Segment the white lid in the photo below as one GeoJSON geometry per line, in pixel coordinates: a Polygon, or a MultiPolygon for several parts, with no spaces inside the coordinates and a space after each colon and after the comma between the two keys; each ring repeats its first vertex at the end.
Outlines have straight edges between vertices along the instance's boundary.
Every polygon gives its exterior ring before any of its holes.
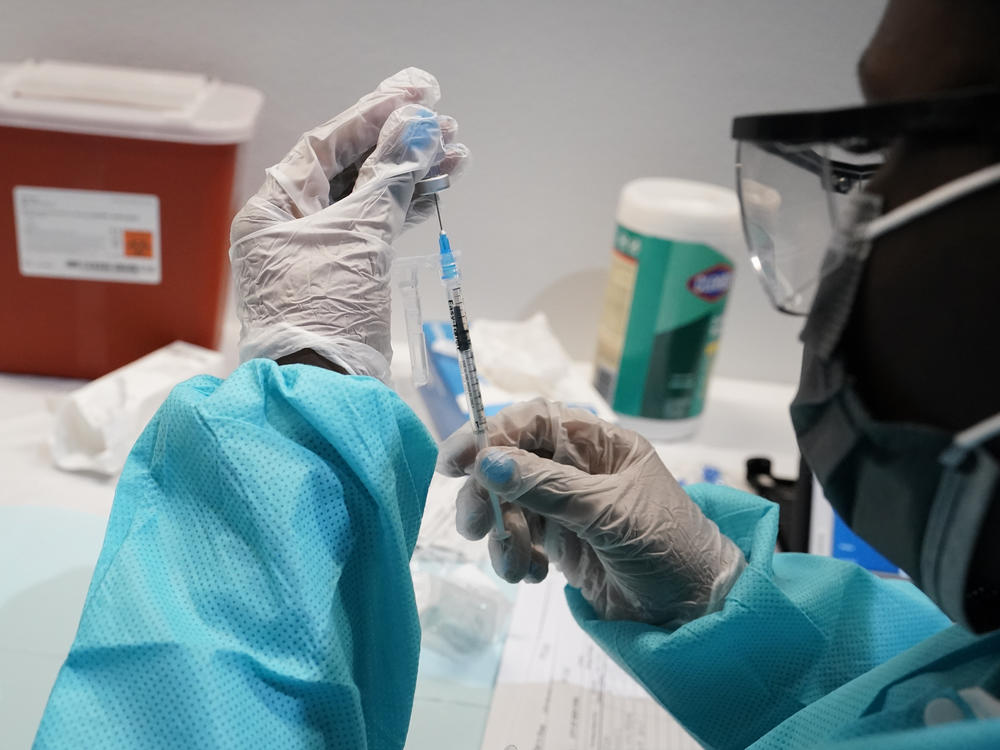
{"type": "Polygon", "coordinates": [[[671,178],[643,178],[628,182],[622,189],[617,212],[617,223],[639,234],[671,240],[702,243],[720,250],[731,249],[741,236],[740,214],[738,198],[733,190],[710,184],[671,178]]]}
{"type": "Polygon", "coordinates": [[[222,83],[202,75],[51,61],[29,61],[16,64],[0,64],[0,125],[46,130],[198,144],[223,144],[245,142],[251,137],[263,97],[259,91],[248,87],[222,83]]]}

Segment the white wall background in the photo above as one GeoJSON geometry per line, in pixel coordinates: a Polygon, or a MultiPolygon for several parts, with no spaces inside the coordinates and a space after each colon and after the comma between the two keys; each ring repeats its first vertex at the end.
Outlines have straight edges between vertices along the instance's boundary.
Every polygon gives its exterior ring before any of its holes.
{"type": "MultiPolygon", "coordinates": [[[[637,176],[666,175],[732,185],[733,147],[727,132],[733,115],[788,108],[832,106],[859,100],[853,66],[878,20],[885,0],[845,3],[798,0],[615,0],[513,0],[494,2],[374,0],[321,2],[244,0],[3,0],[0,45],[2,59],[51,58],[201,72],[261,89],[267,98],[256,138],[244,153],[240,197],[254,192],[265,167],[281,158],[301,131],[332,116],[396,70],[413,64],[437,74],[444,92],[442,109],[458,118],[475,163],[461,184],[444,195],[443,208],[453,242],[464,249],[465,288],[472,315],[513,318],[544,308],[572,354],[591,356],[610,246],[617,193],[622,183],[637,176]]],[[[716,372],[732,376],[787,381],[797,380],[799,321],[773,313],[741,253],[716,372]]],[[[423,226],[400,241],[402,254],[433,252],[435,231],[423,226]]]]}

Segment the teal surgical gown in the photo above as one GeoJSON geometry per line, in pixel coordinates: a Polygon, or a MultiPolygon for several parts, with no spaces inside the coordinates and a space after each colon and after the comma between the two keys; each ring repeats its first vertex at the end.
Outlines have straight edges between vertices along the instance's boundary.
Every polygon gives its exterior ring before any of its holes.
{"type": "Polygon", "coordinates": [[[40,748],[399,748],[404,744],[413,698],[419,649],[419,627],[408,566],[436,456],[435,445],[420,421],[394,393],[376,380],[342,375],[313,367],[256,360],[244,364],[226,381],[201,376],[176,387],[136,443],[119,482],[106,533],[74,643],[52,691],[35,742],[40,748]]]}
{"type": "Polygon", "coordinates": [[[937,748],[1000,748],[1000,658],[1000,633],[978,637],[949,622],[936,606],[908,581],[881,579],[848,562],[804,554],[774,554],[778,515],[776,505],[739,491],[711,485],[689,487],[691,497],[747,555],[749,565],[729,593],[722,611],[702,617],[672,632],[640,623],[600,621],[575,589],[566,590],[572,611],[584,629],[686,727],[699,742],[710,748],[812,748],[910,750],[937,748]]]}
{"type": "MultiPolygon", "coordinates": [[[[435,458],[433,443],[415,416],[389,389],[374,380],[257,360],[245,364],[225,382],[202,376],[176,388],[138,441],[123,473],[75,642],[58,677],[37,736],[38,747],[152,747],[399,748],[405,743],[419,650],[419,630],[408,567],[435,458]]],[[[849,563],[805,555],[774,554],[778,509],[761,498],[706,484],[689,489],[694,501],[743,549],[750,562],[721,609],[671,632],[639,623],[600,621],[576,590],[568,589],[569,604],[581,625],[703,744],[717,748],[1000,748],[1000,718],[1000,702],[1000,634],[976,637],[950,622],[909,582],[882,580],[849,563]]]]}

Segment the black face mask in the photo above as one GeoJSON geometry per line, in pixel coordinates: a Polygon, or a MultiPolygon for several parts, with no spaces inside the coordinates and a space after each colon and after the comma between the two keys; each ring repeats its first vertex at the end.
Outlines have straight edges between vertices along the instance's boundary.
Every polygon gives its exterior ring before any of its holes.
{"type": "Polygon", "coordinates": [[[831,245],[802,339],[805,344],[799,389],[790,410],[800,449],[833,506],[849,526],[902,569],[954,620],[965,623],[965,582],[980,530],[1000,479],[997,463],[980,445],[1000,432],[1000,414],[956,435],[934,427],[902,423],[881,422],[872,418],[855,390],[844,364],[841,343],[873,240],[891,230],[974,191],[1000,182],[1000,167],[994,166],[947,184],[881,217],[879,197],[863,193],[855,196],[831,245]]]}

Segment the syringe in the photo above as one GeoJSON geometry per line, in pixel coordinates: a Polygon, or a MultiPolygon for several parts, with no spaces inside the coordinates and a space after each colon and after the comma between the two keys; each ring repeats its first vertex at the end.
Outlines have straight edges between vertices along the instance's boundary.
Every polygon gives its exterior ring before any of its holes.
{"type": "MultiPolygon", "coordinates": [[[[448,176],[444,175],[418,182],[415,194],[420,195],[432,193],[440,229],[439,240],[442,280],[447,292],[449,308],[460,367],[477,453],[488,447],[487,424],[471,342],[461,283],[461,277],[441,217],[437,192],[449,186],[448,176]]],[[[495,536],[502,541],[510,536],[503,523],[500,503],[495,493],[490,491],[489,496],[493,511],[495,536]]]]}

